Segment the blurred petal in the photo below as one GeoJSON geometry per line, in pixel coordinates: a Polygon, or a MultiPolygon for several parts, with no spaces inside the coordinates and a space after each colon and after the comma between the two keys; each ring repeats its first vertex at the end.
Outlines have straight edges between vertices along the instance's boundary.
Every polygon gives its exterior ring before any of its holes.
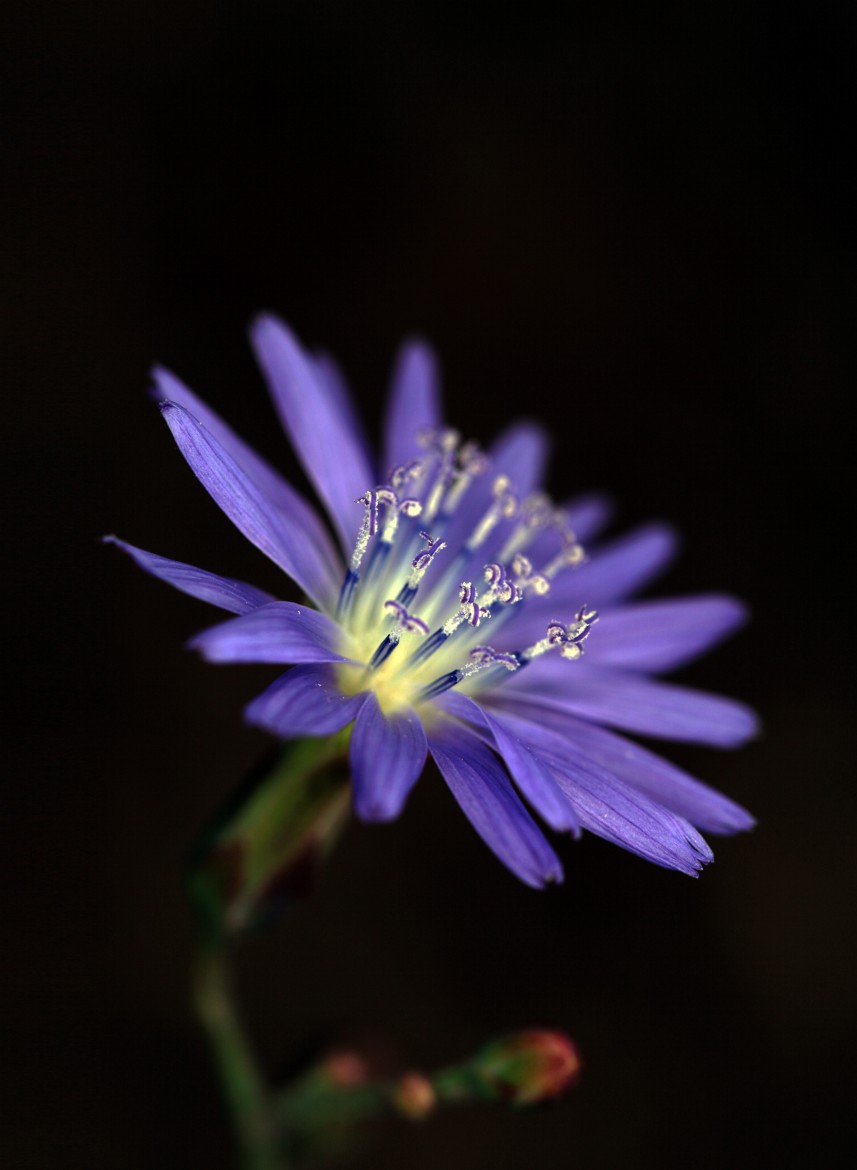
{"type": "Polygon", "coordinates": [[[579,822],[570,801],[558,787],[555,780],[545,765],[537,758],[500,713],[484,707],[464,695],[451,691],[436,700],[438,706],[449,714],[464,720],[485,733],[486,741],[499,752],[519,790],[537,813],[556,831],[579,833],[579,822]]]}
{"type": "Polygon", "coordinates": [[[342,417],[346,427],[354,440],[365,453],[367,461],[370,465],[375,463],[372,453],[372,448],[340,367],[333,357],[322,351],[312,355],[310,361],[317,376],[324,382],[331,397],[335,409],[342,417]]]}
{"type": "Polygon", "coordinates": [[[339,731],[352,721],[366,699],[366,693],[346,697],[338,688],[334,672],[330,666],[303,665],[295,667],[279,678],[245,708],[246,721],[285,739],[300,736],[324,736],[339,731]]]}
{"type": "Polygon", "coordinates": [[[513,488],[521,500],[543,485],[550,448],[548,436],[544,428],[534,423],[523,422],[512,425],[500,435],[491,448],[491,475],[506,475],[512,482],[513,488]]]}
{"type": "Polygon", "coordinates": [[[612,498],[603,493],[594,492],[587,495],[574,498],[562,505],[562,509],[567,515],[568,522],[579,541],[584,542],[597,536],[612,518],[615,508],[612,498]]]}
{"type": "Polygon", "coordinates": [[[329,575],[322,568],[319,556],[313,545],[313,532],[308,532],[271,501],[207,430],[184,408],[174,403],[161,402],[161,410],[182,453],[193,471],[214,500],[245,537],[297,582],[306,593],[321,605],[331,602],[329,575]]]}
{"type": "Polygon", "coordinates": [[[745,809],[725,796],[690,776],[666,760],[625,738],[563,712],[525,703],[517,703],[507,712],[539,727],[557,731],[567,738],[570,751],[579,752],[653,800],[686,819],[700,829],[721,834],[750,830],[756,821],[745,809]]]}
{"type": "Polygon", "coordinates": [[[274,601],[269,604],[204,631],[193,638],[188,645],[209,661],[219,663],[263,663],[284,664],[348,661],[341,653],[343,634],[335,622],[317,610],[288,602],[274,601]]]}
{"type": "Polygon", "coordinates": [[[504,689],[507,696],[513,692],[528,700],[621,729],[661,738],[693,742],[720,747],[736,747],[752,738],[758,731],[758,719],[748,707],[732,699],[585,663],[570,663],[551,655],[543,664],[535,663],[512,677],[504,689]]]}
{"type": "Polygon", "coordinates": [[[589,561],[580,568],[561,573],[553,585],[548,600],[560,605],[569,604],[576,609],[585,602],[589,607],[599,609],[639,591],[666,570],[677,550],[678,541],[675,531],[665,524],[653,523],[636,529],[593,552],[589,561]]]}
{"type": "Polygon", "coordinates": [[[133,546],[111,535],[103,538],[105,543],[112,543],[131,557],[139,567],[187,594],[233,613],[241,614],[274,600],[271,595],[246,583],[217,575],[184,563],[168,559],[133,546]]]}
{"type": "Polygon", "coordinates": [[[463,725],[448,723],[437,725],[429,730],[429,744],[432,755],[459,805],[476,830],[495,855],[525,883],[535,887],[562,880],[562,869],[559,861],[514,790],[505,769],[494,753],[463,725]]]}
{"type": "Polygon", "coordinates": [[[357,815],[365,821],[388,821],[399,815],[412,788],[422,771],[427,755],[427,740],[421,721],[414,711],[408,708],[389,716],[384,715],[374,694],[369,694],[355,721],[350,746],[354,809],[357,815]]]}
{"type": "Polygon", "coordinates": [[[375,485],[376,477],[367,453],[349,427],[348,416],[340,408],[338,391],[332,391],[327,379],[320,377],[288,328],[273,316],[263,314],[252,326],[251,339],[278,413],[308,477],[327,507],[344,549],[351,551],[363,515],[354,500],[375,485]]]}
{"type": "Polygon", "coordinates": [[[443,425],[438,364],[435,354],[423,341],[412,340],[403,344],[397,356],[391,383],[390,399],[386,415],[384,458],[380,469],[382,477],[386,477],[392,469],[417,457],[421,452],[416,439],[417,432],[424,429],[436,430],[443,425]]]}
{"type": "Polygon", "coordinates": [[[318,585],[312,589],[299,582],[308,594],[321,603],[336,598],[341,582],[343,569],[339,556],[328,532],[313,506],[298,492],[265,460],[238,436],[225,422],[172,373],[160,367],[154,367],[152,371],[154,397],[159,401],[172,401],[187,410],[254,483],[263,495],[282,512],[282,522],[294,531],[293,545],[301,541],[308,546],[302,557],[309,579],[317,579],[318,585]]]}

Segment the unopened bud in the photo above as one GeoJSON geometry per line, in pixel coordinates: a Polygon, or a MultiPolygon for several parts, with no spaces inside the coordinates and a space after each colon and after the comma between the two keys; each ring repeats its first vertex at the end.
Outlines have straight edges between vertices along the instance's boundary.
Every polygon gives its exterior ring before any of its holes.
{"type": "Polygon", "coordinates": [[[566,1034],[556,1031],[533,1029],[512,1034],[491,1043],[478,1054],[470,1066],[472,1072],[495,1100],[502,1100],[517,1105],[529,1105],[559,1096],[577,1084],[582,1065],[576,1046],[566,1034]]]}

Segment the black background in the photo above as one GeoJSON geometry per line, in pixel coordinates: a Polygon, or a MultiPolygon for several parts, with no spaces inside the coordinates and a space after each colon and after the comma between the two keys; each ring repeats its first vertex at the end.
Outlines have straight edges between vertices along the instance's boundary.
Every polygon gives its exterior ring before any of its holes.
{"type": "Polygon", "coordinates": [[[185,1008],[190,933],[179,878],[186,843],[268,743],[241,726],[240,708],[272,672],[204,667],[181,647],[214,613],[144,576],[97,540],[103,532],[283,592],[277,573],[237,535],[193,480],[144,392],[151,361],[171,366],[298,483],[301,476],[271,413],[243,333],[254,312],[271,307],[340,360],[374,430],[395,345],[416,329],[441,353],[450,415],[464,432],[487,440],[519,413],[547,419],[555,439],[552,489],[608,488],[622,504],[621,524],[669,517],[685,534],[685,553],[659,591],[730,590],[749,599],[752,627],[681,679],[743,697],[763,713],[765,736],[740,754],[675,748],[670,756],[748,805],[761,822],[752,836],[715,842],[718,863],[693,883],[591,839],[560,847],[568,873],[563,889],[539,895],[517,884],[476,839],[435,774],[428,772],[398,824],[352,828],[311,907],[244,950],[240,973],[251,1022],[271,1071],[298,1047],[330,1036],[392,1037],[403,1065],[438,1066],[511,1026],[561,1025],[579,1040],[588,1067],[579,1090],[556,1108],[528,1115],[473,1110],[378,1127],[349,1165],[370,1168],[746,1167],[851,1165],[854,1042],[852,671],[845,635],[851,598],[853,522],[844,497],[854,444],[843,413],[851,383],[854,307],[854,7],[844,4],[566,5],[558,15],[535,5],[271,3],[34,3],[9,14],[3,131],[4,407],[9,628],[4,843],[3,1134],[9,1167],[229,1168],[228,1133],[202,1043],[185,1008]]]}

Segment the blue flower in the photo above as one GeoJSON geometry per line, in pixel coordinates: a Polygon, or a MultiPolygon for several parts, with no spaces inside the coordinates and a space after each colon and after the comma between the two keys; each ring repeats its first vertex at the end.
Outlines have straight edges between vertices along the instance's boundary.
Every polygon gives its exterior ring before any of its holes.
{"type": "Polygon", "coordinates": [[[246,707],[247,721],[282,738],[331,735],[353,724],[349,750],[355,812],[367,822],[397,818],[430,753],[466,817],[491,849],[521,880],[536,887],[562,879],[561,864],[529,810],[559,833],[592,832],[660,865],[694,875],[713,855],[698,830],[729,834],[753,826],[751,815],[730,800],[613,730],[734,748],[755,734],[756,717],[741,703],[652,678],[689,662],[742,624],[746,614],[739,601],[719,595],[629,603],[626,599],[660,573],[675,552],[675,536],[665,525],[649,524],[586,555],[580,542],[594,539],[609,519],[609,506],[601,496],[584,497],[558,509],[540,489],[547,449],[543,432],[529,423],[512,426],[486,454],[443,424],[435,361],[424,344],[403,347],[394,373],[381,461],[377,465],[335,366],[304,352],[285,325],[266,315],[253,326],[252,342],[282,423],[329,516],[335,540],[312,506],[171,373],[154,370],[155,393],[176,442],[196,476],[237,528],[301,588],[306,604],[277,600],[260,589],[114,541],[146,571],[236,616],[199,634],[190,644],[212,663],[272,663],[292,667],[246,707]]]}

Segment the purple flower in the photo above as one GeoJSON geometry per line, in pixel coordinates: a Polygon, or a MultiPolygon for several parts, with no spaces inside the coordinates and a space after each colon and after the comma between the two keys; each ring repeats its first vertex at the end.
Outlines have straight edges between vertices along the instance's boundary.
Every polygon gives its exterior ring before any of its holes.
{"type": "Polygon", "coordinates": [[[299,585],[308,603],[283,602],[254,587],[117,542],[144,570],[236,616],[201,633],[190,644],[211,662],[278,663],[291,668],[246,707],[247,721],[280,737],[327,736],[353,724],[349,750],[355,812],[366,821],[386,821],[398,816],[430,753],[460,806],[486,844],[523,881],[536,887],[563,878],[561,865],[529,810],[558,832],[590,831],[660,865],[694,875],[713,855],[697,829],[729,834],[753,826],[752,817],[734,802],[612,730],[734,748],[755,734],[756,717],[740,703],[654,678],[697,657],[745,621],[744,607],[732,598],[717,595],[628,603],[626,599],[660,573],[675,552],[675,535],[660,523],[647,525],[585,556],[580,542],[596,537],[608,520],[609,504],[599,496],[583,497],[559,509],[540,491],[547,446],[543,432],[527,422],[511,427],[486,453],[443,426],[435,358],[420,342],[404,346],[395,367],[382,456],[377,464],[335,367],[325,358],[309,356],[280,321],[265,315],[252,328],[252,342],[282,423],[330,518],[336,541],[311,505],[172,374],[154,370],[155,394],[181,452],[210,495],[244,535],[299,585]]]}

